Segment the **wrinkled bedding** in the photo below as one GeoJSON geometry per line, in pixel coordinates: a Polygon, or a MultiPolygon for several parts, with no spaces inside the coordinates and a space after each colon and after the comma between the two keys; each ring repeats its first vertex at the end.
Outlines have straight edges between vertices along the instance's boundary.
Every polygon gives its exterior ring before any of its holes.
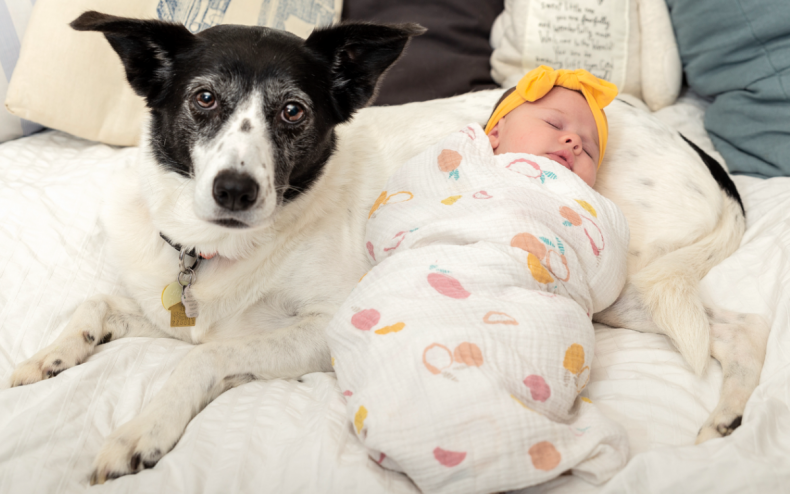
{"type": "MultiPolygon", "coordinates": [[[[118,169],[134,159],[135,150],[98,145],[53,130],[0,145],[0,493],[66,493],[87,491],[92,462],[106,434],[133,417],[156,392],[191,346],[172,339],[127,338],[104,345],[85,363],[36,385],[4,390],[14,366],[54,340],[79,303],[95,293],[124,293],[115,270],[108,260],[105,236],[97,220],[103,186],[118,169]]],[[[523,491],[530,493],[625,492],[784,492],[790,477],[790,178],[761,179],[734,177],[746,207],[748,228],[740,249],[703,279],[704,296],[731,310],[761,313],[772,325],[761,383],[748,403],[742,426],[730,437],[692,446],[697,430],[717,402],[721,378],[720,366],[713,360],[703,378],[697,378],[664,336],[598,326],[591,380],[585,393],[611,418],[620,423],[629,434],[631,459],[623,470],[602,487],[568,476],[523,491]]],[[[223,394],[190,422],[181,441],[154,468],[91,488],[90,492],[173,492],[326,493],[418,492],[404,475],[383,469],[368,456],[345,417],[345,402],[333,374],[315,373],[298,380],[248,383],[223,394]]],[[[712,152],[702,125],[705,102],[688,95],[657,115],[712,152]]]]}

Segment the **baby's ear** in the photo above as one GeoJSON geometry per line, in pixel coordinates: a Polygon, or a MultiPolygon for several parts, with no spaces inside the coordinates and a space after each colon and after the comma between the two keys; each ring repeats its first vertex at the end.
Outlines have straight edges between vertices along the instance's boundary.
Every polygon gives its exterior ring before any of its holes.
{"type": "Polygon", "coordinates": [[[488,134],[489,141],[495,154],[500,143],[499,134],[499,127],[502,120],[500,119],[491,130],[488,134]]]}

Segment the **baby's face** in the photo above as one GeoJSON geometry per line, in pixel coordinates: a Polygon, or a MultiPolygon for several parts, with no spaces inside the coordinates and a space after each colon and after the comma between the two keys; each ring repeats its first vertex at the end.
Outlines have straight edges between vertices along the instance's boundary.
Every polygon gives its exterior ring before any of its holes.
{"type": "Polygon", "coordinates": [[[513,110],[500,120],[488,135],[495,155],[507,153],[526,153],[546,157],[559,163],[575,173],[591,187],[595,184],[599,154],[598,134],[593,115],[586,100],[582,94],[562,87],[555,87],[544,97],[533,103],[526,102],[513,110]]]}

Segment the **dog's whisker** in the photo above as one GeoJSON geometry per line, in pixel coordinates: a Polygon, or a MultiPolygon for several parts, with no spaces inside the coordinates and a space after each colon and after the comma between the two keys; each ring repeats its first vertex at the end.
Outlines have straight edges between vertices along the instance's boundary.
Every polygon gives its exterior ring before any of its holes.
{"type": "Polygon", "coordinates": [[[179,186],[175,200],[172,202],[171,213],[175,213],[176,209],[179,204],[181,196],[184,192],[186,189],[187,183],[185,183],[179,186]]]}
{"type": "Polygon", "coordinates": [[[308,188],[294,186],[290,185],[284,185],[282,186],[276,186],[275,189],[278,192],[285,192],[289,190],[293,190],[297,192],[304,193],[307,189],[308,188]]]}

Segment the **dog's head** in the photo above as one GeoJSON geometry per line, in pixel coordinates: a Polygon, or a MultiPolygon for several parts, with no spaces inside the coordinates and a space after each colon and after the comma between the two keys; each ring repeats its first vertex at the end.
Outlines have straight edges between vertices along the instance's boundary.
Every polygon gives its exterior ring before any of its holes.
{"type": "Polygon", "coordinates": [[[270,224],[278,209],[309,189],[320,175],[335,146],[334,126],[346,121],[373,98],[380,77],[400,55],[409,39],[425,30],[416,24],[393,25],[345,24],[316,30],[306,39],[271,28],[220,25],[193,35],[182,25],[153,20],[135,20],[86,11],[70,25],[78,31],[101,31],[122,60],[130,86],[146,101],[151,113],[147,143],[157,164],[165,172],[181,179],[178,191],[167,191],[172,194],[191,194],[193,214],[198,219],[230,234],[232,229],[256,229],[270,224]]]}

